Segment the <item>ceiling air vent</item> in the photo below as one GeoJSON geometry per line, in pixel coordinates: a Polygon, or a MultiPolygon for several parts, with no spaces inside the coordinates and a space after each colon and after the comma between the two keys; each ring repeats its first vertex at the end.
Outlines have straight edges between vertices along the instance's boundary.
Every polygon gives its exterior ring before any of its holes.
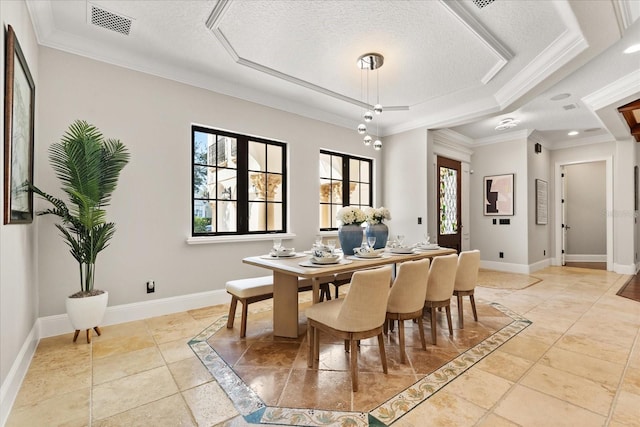
{"type": "Polygon", "coordinates": [[[569,110],[577,109],[578,107],[578,105],[574,103],[570,104],[568,104],[563,106],[563,109],[568,111],[569,110]]]}
{"type": "Polygon", "coordinates": [[[132,20],[128,18],[108,11],[94,5],[90,5],[90,20],[91,24],[105,28],[128,36],[131,28],[132,20]]]}
{"type": "Polygon", "coordinates": [[[473,3],[480,9],[485,8],[483,7],[487,6],[495,1],[493,0],[473,0],[473,3]]]}

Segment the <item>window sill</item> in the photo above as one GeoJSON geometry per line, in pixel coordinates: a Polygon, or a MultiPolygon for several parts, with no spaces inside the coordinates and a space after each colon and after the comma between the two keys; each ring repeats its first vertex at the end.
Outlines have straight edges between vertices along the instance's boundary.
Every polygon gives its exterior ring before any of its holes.
{"type": "Polygon", "coordinates": [[[213,236],[206,236],[188,237],[185,242],[190,245],[209,244],[244,242],[269,241],[275,238],[290,239],[297,237],[295,233],[281,233],[277,234],[246,235],[213,236]]]}

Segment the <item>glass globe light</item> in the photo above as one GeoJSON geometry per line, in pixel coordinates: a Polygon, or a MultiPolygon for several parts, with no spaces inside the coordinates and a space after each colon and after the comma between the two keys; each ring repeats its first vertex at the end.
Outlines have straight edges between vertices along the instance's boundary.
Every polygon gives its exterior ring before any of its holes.
{"type": "Polygon", "coordinates": [[[382,113],[383,109],[382,105],[380,104],[375,104],[373,109],[375,114],[380,115],[382,113]]]}
{"type": "Polygon", "coordinates": [[[374,149],[377,150],[381,150],[382,146],[382,142],[380,140],[376,140],[373,145],[374,149]]]}
{"type": "Polygon", "coordinates": [[[364,113],[363,117],[366,123],[367,122],[371,122],[369,121],[373,120],[373,113],[369,110],[368,110],[364,113]]]}
{"type": "Polygon", "coordinates": [[[357,130],[359,134],[365,134],[367,129],[365,124],[359,124],[357,130]]]}
{"type": "Polygon", "coordinates": [[[368,135],[366,135],[363,141],[366,146],[370,146],[372,141],[372,137],[368,135]]]}

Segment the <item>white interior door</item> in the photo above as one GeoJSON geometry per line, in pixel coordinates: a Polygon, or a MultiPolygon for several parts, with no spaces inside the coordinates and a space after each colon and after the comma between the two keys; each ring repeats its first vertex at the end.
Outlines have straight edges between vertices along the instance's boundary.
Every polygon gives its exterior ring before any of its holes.
{"type": "Polygon", "coordinates": [[[566,265],[566,261],[565,257],[566,251],[567,231],[570,228],[567,223],[566,210],[566,190],[565,173],[565,169],[563,165],[560,170],[561,172],[561,215],[562,219],[561,228],[562,226],[561,235],[561,264],[562,266],[566,265]]]}

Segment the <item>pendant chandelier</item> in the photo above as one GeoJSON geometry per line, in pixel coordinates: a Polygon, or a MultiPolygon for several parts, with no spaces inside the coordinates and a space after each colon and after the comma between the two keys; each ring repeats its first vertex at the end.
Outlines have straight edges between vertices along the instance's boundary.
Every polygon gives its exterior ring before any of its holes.
{"type": "MultiPolygon", "coordinates": [[[[357,65],[361,71],[361,95],[368,108],[363,112],[362,117],[364,121],[359,124],[357,130],[359,134],[364,135],[363,141],[365,145],[370,146],[372,143],[372,137],[368,134],[367,124],[372,122],[375,115],[381,115],[383,108],[379,101],[379,78],[378,71],[384,62],[384,58],[381,54],[375,53],[367,53],[360,56],[357,61],[357,65]],[[376,103],[371,110],[369,99],[369,73],[376,70],[376,103]],[[362,94],[365,90],[366,85],[366,97],[362,94]]],[[[382,147],[382,142],[377,138],[373,144],[374,149],[379,151],[382,147]]],[[[376,121],[376,135],[379,135],[378,121],[376,121]]]]}

